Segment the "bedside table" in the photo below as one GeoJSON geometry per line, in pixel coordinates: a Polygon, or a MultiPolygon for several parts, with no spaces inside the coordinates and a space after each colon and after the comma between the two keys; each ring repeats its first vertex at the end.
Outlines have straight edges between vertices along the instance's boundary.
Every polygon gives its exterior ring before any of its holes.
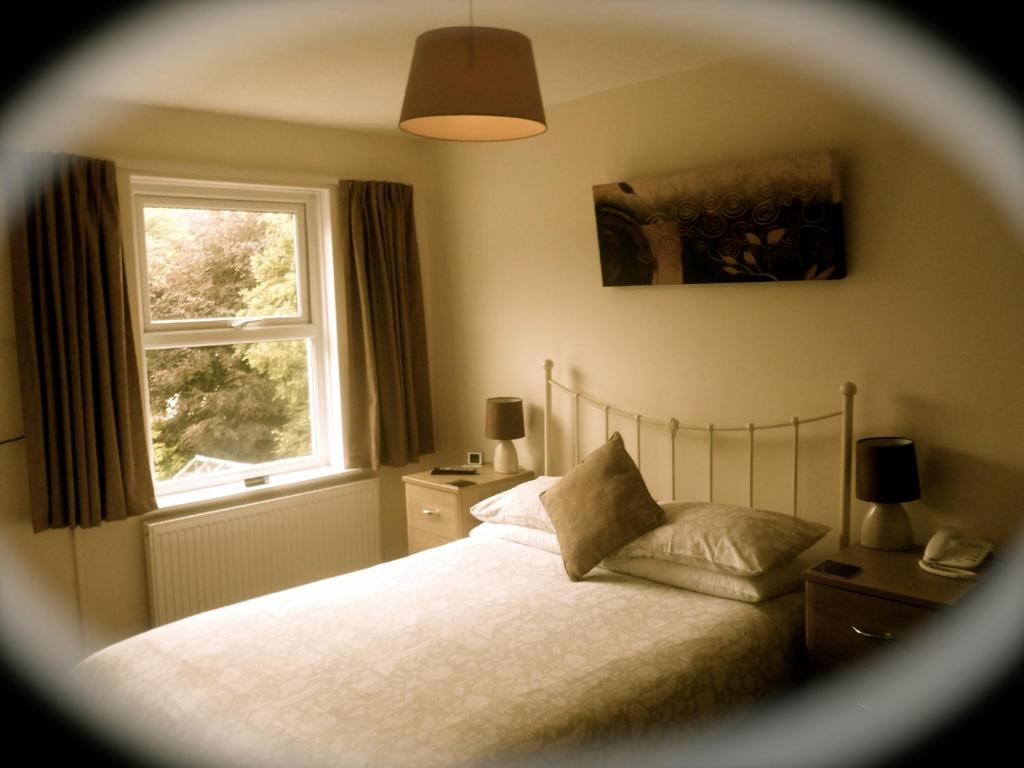
{"type": "Polygon", "coordinates": [[[806,644],[810,671],[820,671],[865,656],[886,647],[898,646],[900,640],[918,626],[946,610],[973,588],[978,581],[953,579],[926,573],[917,566],[922,552],[918,549],[905,552],[880,551],[854,545],[826,558],[834,561],[859,566],[861,570],[853,576],[845,578],[809,568],[804,573],[806,592],[806,644]]]}
{"type": "Polygon", "coordinates": [[[534,478],[534,473],[527,469],[514,474],[498,474],[491,465],[484,465],[473,475],[434,475],[427,471],[404,476],[406,499],[407,529],[410,554],[444,544],[467,535],[480,521],[470,515],[469,509],[478,502],[534,478]],[[475,484],[462,487],[447,484],[456,480],[469,480],[475,484]]]}

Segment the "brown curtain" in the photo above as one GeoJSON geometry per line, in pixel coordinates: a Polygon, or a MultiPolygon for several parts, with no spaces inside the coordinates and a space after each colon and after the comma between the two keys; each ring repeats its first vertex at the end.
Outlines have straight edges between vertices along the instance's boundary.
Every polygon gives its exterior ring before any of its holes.
{"type": "Polygon", "coordinates": [[[8,209],[19,366],[29,471],[33,526],[36,532],[55,527],[90,527],[156,509],[147,448],[142,399],[123,260],[114,164],[84,157],[35,153],[5,157],[4,180],[8,209]]]}
{"type": "Polygon", "coordinates": [[[411,186],[382,182],[342,181],[341,186],[342,219],[347,225],[342,248],[346,278],[348,330],[348,368],[343,389],[343,429],[346,466],[353,467],[401,466],[418,461],[420,455],[435,452],[421,282],[413,212],[413,191],[411,186]]]}

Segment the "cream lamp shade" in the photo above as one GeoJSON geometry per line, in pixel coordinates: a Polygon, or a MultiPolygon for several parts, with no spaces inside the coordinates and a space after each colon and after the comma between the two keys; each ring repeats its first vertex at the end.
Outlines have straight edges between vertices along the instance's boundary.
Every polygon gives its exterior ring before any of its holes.
{"type": "Polygon", "coordinates": [[[530,39],[523,34],[509,30],[485,27],[462,26],[435,29],[420,34],[416,40],[399,125],[402,131],[429,138],[463,141],[499,141],[526,138],[543,133],[547,129],[530,39]]]}
{"type": "Polygon", "coordinates": [[[920,488],[917,469],[915,447],[912,440],[902,437],[873,437],[857,440],[856,494],[858,499],[875,502],[864,518],[861,531],[861,545],[874,549],[899,551],[911,549],[913,544],[911,523],[901,502],[920,499],[920,488]]]}
{"type": "Polygon", "coordinates": [[[525,437],[522,399],[513,397],[496,397],[487,399],[485,437],[499,441],[494,458],[494,468],[497,473],[512,474],[519,471],[517,453],[512,440],[525,437]]]}

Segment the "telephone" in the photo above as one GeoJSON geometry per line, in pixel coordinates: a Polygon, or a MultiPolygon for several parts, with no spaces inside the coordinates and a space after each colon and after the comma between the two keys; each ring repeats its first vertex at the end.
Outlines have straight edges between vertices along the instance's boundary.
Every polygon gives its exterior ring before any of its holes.
{"type": "Polygon", "coordinates": [[[926,547],[923,558],[919,563],[920,567],[927,572],[951,578],[967,579],[976,577],[974,571],[985,559],[992,550],[992,544],[986,541],[961,538],[961,533],[958,529],[946,527],[941,529],[931,538],[926,547]]]}

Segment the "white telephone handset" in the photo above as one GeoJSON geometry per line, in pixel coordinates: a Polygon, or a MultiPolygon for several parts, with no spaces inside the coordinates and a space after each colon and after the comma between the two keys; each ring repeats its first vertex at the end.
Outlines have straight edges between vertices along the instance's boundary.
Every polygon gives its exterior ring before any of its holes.
{"type": "Polygon", "coordinates": [[[966,579],[975,577],[974,569],[980,565],[992,550],[992,544],[986,541],[961,538],[961,532],[953,528],[941,528],[930,540],[925,550],[923,558],[919,563],[921,569],[934,574],[954,578],[966,579]]]}

